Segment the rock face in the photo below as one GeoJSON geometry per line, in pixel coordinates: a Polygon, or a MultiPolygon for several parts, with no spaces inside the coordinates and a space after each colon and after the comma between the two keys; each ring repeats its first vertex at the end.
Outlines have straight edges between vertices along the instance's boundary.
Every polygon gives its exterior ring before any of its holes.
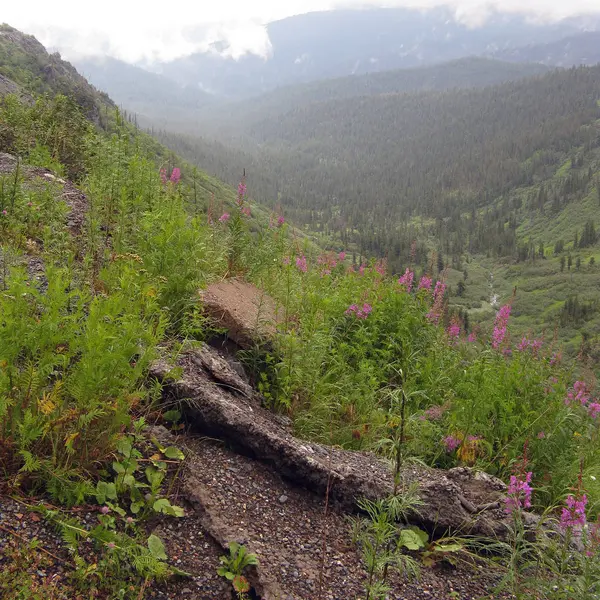
{"type": "MultiPolygon", "coordinates": [[[[199,430],[208,435],[226,441],[241,452],[270,465],[286,478],[324,497],[329,485],[331,498],[341,509],[355,511],[358,500],[365,498],[374,500],[389,495],[393,488],[393,476],[387,464],[369,453],[347,451],[298,439],[268,411],[261,407],[260,399],[251,387],[212,347],[205,345],[179,354],[176,365],[160,360],[153,365],[151,375],[162,381],[165,398],[184,405],[189,418],[199,430]],[[173,367],[177,367],[177,378],[169,378],[173,367]]],[[[412,518],[414,522],[434,533],[441,534],[447,531],[498,537],[503,537],[507,529],[508,521],[503,509],[503,500],[506,487],[503,482],[489,475],[466,468],[457,468],[446,471],[411,465],[406,466],[402,474],[405,483],[418,482],[420,498],[425,503],[412,518]]]]}
{"type": "Polygon", "coordinates": [[[278,309],[274,300],[261,290],[253,285],[237,279],[231,279],[211,285],[199,294],[206,313],[215,323],[219,327],[226,329],[228,337],[240,347],[246,349],[266,340],[274,335],[279,318],[278,309]]]}

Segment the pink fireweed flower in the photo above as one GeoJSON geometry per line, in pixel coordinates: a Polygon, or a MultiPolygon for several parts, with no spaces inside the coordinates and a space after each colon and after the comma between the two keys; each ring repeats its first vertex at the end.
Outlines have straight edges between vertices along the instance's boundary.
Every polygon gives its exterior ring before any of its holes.
{"type": "Polygon", "coordinates": [[[446,452],[450,453],[457,449],[461,444],[461,439],[451,435],[443,438],[442,443],[444,445],[446,452]]]}
{"type": "Polygon", "coordinates": [[[247,191],[247,187],[244,181],[243,180],[239,182],[238,189],[238,198],[244,198],[244,195],[245,197],[247,191]]]}
{"type": "Polygon", "coordinates": [[[460,326],[456,320],[453,320],[449,327],[447,329],[447,334],[450,339],[450,340],[455,342],[460,336],[461,330],[460,326]]]}
{"type": "Polygon", "coordinates": [[[356,304],[352,304],[346,309],[345,313],[346,315],[350,315],[355,314],[358,309],[358,307],[356,304]]]}
{"type": "Polygon", "coordinates": [[[562,353],[560,352],[555,352],[552,356],[550,360],[550,365],[553,366],[560,363],[562,359],[562,353]]]}
{"type": "Polygon", "coordinates": [[[431,407],[424,411],[424,413],[421,417],[421,420],[425,420],[436,421],[440,420],[443,416],[443,415],[446,410],[445,406],[436,405],[431,407]]]}
{"type": "Polygon", "coordinates": [[[372,311],[372,306],[367,303],[363,303],[362,307],[356,304],[351,304],[345,312],[344,314],[349,316],[354,315],[358,319],[363,320],[367,318],[372,311]]]}
{"type": "Polygon", "coordinates": [[[346,253],[347,252],[343,251],[338,254],[338,258],[340,261],[344,261],[346,257],[346,253]]]}
{"type": "Polygon", "coordinates": [[[251,216],[251,209],[249,206],[245,206],[241,208],[241,212],[244,216],[249,217],[251,216]]]}
{"type": "Polygon", "coordinates": [[[228,222],[230,219],[230,214],[228,213],[223,213],[219,219],[219,222],[224,223],[228,222]]]}
{"type": "Polygon", "coordinates": [[[534,355],[537,355],[538,353],[541,349],[543,345],[543,340],[539,339],[534,339],[531,343],[530,345],[534,355]]]}
{"type": "Polygon", "coordinates": [[[527,472],[524,479],[518,477],[514,475],[510,477],[510,482],[505,500],[505,513],[510,514],[522,508],[531,508],[531,498],[533,489],[530,484],[532,477],[532,472],[527,472]]]}
{"type": "Polygon", "coordinates": [[[446,289],[446,284],[441,281],[437,281],[435,287],[433,294],[434,302],[432,308],[426,316],[433,324],[438,324],[441,317],[443,313],[444,307],[444,297],[446,289]]]}
{"type": "Polygon", "coordinates": [[[282,262],[283,262],[284,265],[290,265],[290,258],[286,256],[287,257],[284,257],[282,262]]]}
{"type": "Polygon", "coordinates": [[[167,177],[166,170],[165,168],[161,168],[159,172],[160,176],[161,182],[163,185],[166,185],[167,181],[167,177]]]}
{"type": "Polygon", "coordinates": [[[386,259],[381,259],[376,262],[374,266],[375,271],[381,276],[385,276],[387,271],[387,263],[386,259]]]}
{"type": "Polygon", "coordinates": [[[366,265],[362,263],[358,269],[359,276],[360,275],[364,275],[366,267],[366,265]]]}
{"type": "Polygon", "coordinates": [[[495,325],[492,337],[492,346],[495,350],[501,345],[505,338],[506,334],[507,326],[511,311],[511,306],[508,304],[502,307],[498,312],[496,316],[495,325]]]}
{"type": "Polygon", "coordinates": [[[528,349],[531,343],[528,337],[524,336],[518,346],[518,351],[522,352],[528,349]]]}
{"type": "Polygon", "coordinates": [[[469,343],[475,343],[477,340],[477,335],[475,332],[471,332],[468,337],[467,339],[469,343]]]}
{"type": "Polygon", "coordinates": [[[588,501],[587,496],[584,494],[578,497],[571,495],[567,497],[565,502],[566,506],[562,508],[560,524],[561,528],[565,530],[569,529],[578,534],[586,524],[586,506],[588,501]]]}
{"type": "Polygon", "coordinates": [[[181,172],[179,168],[175,167],[172,172],[171,175],[170,180],[174,185],[178,184],[181,178],[181,172]]]}
{"type": "Polygon", "coordinates": [[[410,293],[412,289],[414,277],[414,273],[408,267],[403,274],[398,280],[398,284],[404,287],[405,291],[408,293],[410,293]]]}
{"type": "Polygon", "coordinates": [[[277,225],[278,227],[282,227],[283,226],[285,222],[285,218],[281,215],[277,217],[277,225]]]}
{"type": "Polygon", "coordinates": [[[8,214],[6,209],[2,211],[2,215],[6,216],[8,214]]]}
{"type": "Polygon", "coordinates": [[[593,419],[597,419],[600,415],[600,403],[596,401],[594,401],[588,405],[588,412],[589,416],[593,419]]]}
{"type": "Polygon", "coordinates": [[[418,289],[421,290],[419,289],[431,290],[433,282],[432,279],[424,275],[421,278],[418,285],[418,289]]]}
{"type": "Polygon", "coordinates": [[[574,402],[577,402],[581,405],[586,407],[589,402],[590,398],[590,394],[588,390],[587,385],[584,381],[576,381],[573,386],[573,389],[568,392],[564,402],[568,406],[574,402]]]}
{"type": "Polygon", "coordinates": [[[307,261],[307,260],[303,254],[302,256],[297,258],[296,261],[296,266],[298,270],[304,273],[306,273],[308,268],[307,261]]]}

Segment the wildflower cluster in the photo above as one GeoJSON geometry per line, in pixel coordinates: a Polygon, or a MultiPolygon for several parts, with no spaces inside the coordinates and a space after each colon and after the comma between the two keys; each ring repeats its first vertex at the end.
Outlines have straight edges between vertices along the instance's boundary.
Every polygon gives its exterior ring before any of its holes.
{"type": "Polygon", "coordinates": [[[427,315],[427,318],[433,323],[438,324],[443,314],[444,310],[444,297],[446,289],[446,284],[441,281],[437,281],[434,289],[433,296],[433,305],[430,311],[427,315]]]}
{"type": "Polygon", "coordinates": [[[304,273],[306,273],[308,269],[308,265],[306,257],[303,255],[301,256],[296,258],[296,266],[298,270],[304,273]]]}
{"type": "Polygon", "coordinates": [[[508,304],[502,307],[498,312],[496,317],[495,324],[492,336],[492,347],[497,350],[503,342],[506,336],[507,326],[511,311],[511,306],[508,304]]]}
{"type": "Polygon", "coordinates": [[[428,277],[425,275],[423,276],[422,276],[419,282],[418,287],[419,290],[424,289],[429,291],[432,288],[433,282],[432,278],[428,277]]]}
{"type": "Polygon", "coordinates": [[[398,280],[398,284],[404,287],[406,292],[410,293],[413,285],[414,273],[407,268],[404,274],[398,280]]]}
{"type": "Polygon", "coordinates": [[[457,449],[461,444],[462,440],[457,437],[451,435],[446,437],[442,440],[442,444],[444,445],[446,452],[450,453],[457,449]]]}
{"type": "Polygon", "coordinates": [[[345,312],[346,315],[354,315],[358,319],[366,319],[372,311],[372,307],[369,303],[365,303],[361,306],[354,304],[350,305],[345,312]]]}
{"type": "Polygon", "coordinates": [[[454,318],[451,323],[447,329],[447,334],[450,340],[454,343],[458,341],[460,337],[461,329],[460,325],[456,319],[454,318]]]}
{"type": "Polygon", "coordinates": [[[531,498],[533,490],[531,486],[532,472],[528,471],[523,478],[516,475],[511,476],[506,498],[505,499],[505,510],[508,515],[523,508],[531,508],[531,498]]]}
{"type": "Polygon", "coordinates": [[[562,510],[560,522],[561,529],[568,530],[574,533],[580,532],[586,524],[586,507],[588,500],[586,494],[582,494],[577,496],[569,495],[566,499],[565,503],[566,505],[562,510]]]}
{"type": "Polygon", "coordinates": [[[539,339],[530,339],[526,334],[521,340],[518,346],[518,351],[523,352],[531,350],[534,356],[537,356],[543,345],[543,340],[539,339]]]}
{"type": "Polygon", "coordinates": [[[333,269],[337,266],[338,262],[337,258],[334,254],[330,252],[330,253],[321,254],[317,260],[317,264],[323,267],[321,271],[321,276],[330,275],[333,269]]]}

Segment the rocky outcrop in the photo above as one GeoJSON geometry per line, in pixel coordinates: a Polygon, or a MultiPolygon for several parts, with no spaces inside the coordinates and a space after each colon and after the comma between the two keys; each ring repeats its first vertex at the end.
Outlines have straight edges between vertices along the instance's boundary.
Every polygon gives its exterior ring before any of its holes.
{"type": "MultiPolygon", "coordinates": [[[[376,499],[389,495],[393,488],[393,477],[388,465],[370,453],[348,451],[298,439],[271,413],[261,407],[260,399],[248,383],[213,348],[204,345],[179,354],[175,365],[159,359],[153,366],[151,374],[163,382],[165,398],[183,405],[188,417],[199,431],[227,442],[241,452],[270,465],[284,477],[323,496],[329,486],[331,499],[343,509],[356,510],[357,503],[361,498],[376,499]]],[[[415,523],[437,534],[448,531],[489,536],[504,537],[508,523],[503,508],[505,484],[490,475],[467,468],[456,468],[448,471],[433,469],[412,464],[404,469],[402,476],[405,484],[418,483],[420,497],[424,504],[412,518],[415,523]]]]}
{"type": "Polygon", "coordinates": [[[229,279],[212,285],[199,293],[205,312],[218,327],[226,330],[227,336],[241,348],[247,349],[258,343],[263,343],[271,338],[275,333],[277,323],[279,319],[278,308],[274,300],[263,291],[251,284],[238,279],[229,279]]]}

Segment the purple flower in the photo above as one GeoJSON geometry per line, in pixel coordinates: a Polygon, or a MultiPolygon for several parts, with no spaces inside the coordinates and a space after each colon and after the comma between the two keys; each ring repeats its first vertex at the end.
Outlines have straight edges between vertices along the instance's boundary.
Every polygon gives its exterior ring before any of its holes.
{"type": "Polygon", "coordinates": [[[505,338],[507,326],[511,311],[511,306],[507,304],[502,307],[498,312],[496,316],[495,325],[492,337],[492,346],[495,350],[501,345],[505,338]]]}
{"type": "Polygon", "coordinates": [[[456,437],[452,436],[447,436],[441,441],[448,453],[452,452],[458,448],[461,444],[461,440],[456,437]]]}
{"type": "Polygon", "coordinates": [[[414,273],[408,267],[404,274],[398,280],[398,284],[404,286],[406,293],[410,293],[412,289],[414,277],[414,273]]]}
{"type": "Polygon", "coordinates": [[[471,332],[468,337],[468,342],[473,343],[477,341],[477,335],[475,332],[471,332]]]}
{"type": "Polygon", "coordinates": [[[2,213],[2,215],[6,216],[7,214],[7,210],[3,210],[2,213]]]}
{"type": "Polygon", "coordinates": [[[590,396],[586,382],[577,380],[573,385],[573,389],[568,392],[564,402],[568,406],[574,402],[578,402],[582,406],[587,406],[590,400],[590,396]]]}
{"type": "Polygon", "coordinates": [[[245,183],[243,180],[239,182],[238,189],[238,197],[239,199],[243,199],[246,194],[247,190],[247,188],[245,183]]]}
{"type": "Polygon", "coordinates": [[[430,312],[426,315],[429,320],[433,323],[438,324],[441,317],[443,313],[444,307],[444,297],[446,289],[446,284],[441,281],[437,281],[435,287],[433,294],[434,302],[430,312]]]}
{"type": "Polygon", "coordinates": [[[361,307],[355,304],[350,305],[345,311],[345,315],[354,315],[358,319],[365,320],[372,311],[372,307],[369,303],[364,303],[361,307]]]}
{"type": "Polygon", "coordinates": [[[308,268],[307,264],[307,260],[303,254],[302,256],[297,258],[296,261],[296,266],[298,270],[304,273],[306,273],[308,268]]]}
{"type": "Polygon", "coordinates": [[[230,214],[228,213],[223,213],[219,219],[219,222],[224,223],[228,222],[230,219],[230,214]]]}
{"type": "Polygon", "coordinates": [[[586,524],[586,506],[588,501],[587,496],[584,494],[579,497],[575,497],[570,495],[565,499],[566,507],[563,507],[561,514],[560,527],[566,530],[570,529],[575,532],[579,532],[586,524]]]}
{"type": "Polygon", "coordinates": [[[361,264],[358,270],[358,272],[360,275],[364,275],[365,270],[366,266],[365,264],[361,264]]]}
{"type": "Polygon", "coordinates": [[[600,405],[597,401],[593,401],[595,402],[590,403],[588,407],[589,415],[591,418],[595,419],[599,417],[600,415],[600,405]]]}
{"type": "Polygon", "coordinates": [[[285,218],[281,215],[277,217],[277,226],[279,227],[283,226],[285,222],[285,218]]]}
{"type": "Polygon", "coordinates": [[[521,341],[518,347],[518,351],[522,352],[528,349],[531,343],[528,337],[524,336],[521,341]]]}
{"type": "Polygon", "coordinates": [[[251,216],[251,209],[249,206],[245,206],[241,208],[241,211],[244,216],[249,217],[251,216]]]}
{"type": "Polygon", "coordinates": [[[110,511],[109,507],[107,506],[102,506],[100,510],[101,513],[105,515],[109,513],[110,511]]]}
{"type": "Polygon", "coordinates": [[[422,420],[427,420],[436,421],[441,419],[446,409],[447,408],[443,406],[437,405],[429,408],[425,411],[423,417],[422,415],[422,420]]]}
{"type": "Polygon", "coordinates": [[[460,337],[461,329],[459,324],[455,321],[453,321],[447,329],[447,334],[450,339],[455,341],[456,340],[460,337]]]}
{"type": "Polygon", "coordinates": [[[374,266],[375,271],[381,276],[385,276],[387,271],[387,263],[385,259],[381,259],[376,262],[374,266]]]}
{"type": "Polygon", "coordinates": [[[346,257],[346,253],[347,252],[343,251],[338,254],[338,257],[340,261],[344,261],[346,257]]]}
{"type": "Polygon", "coordinates": [[[420,289],[431,290],[433,282],[432,279],[426,276],[422,276],[420,280],[418,286],[419,291],[420,289]]]}
{"type": "Polygon", "coordinates": [[[170,180],[174,185],[178,184],[181,178],[181,172],[179,168],[175,167],[172,172],[171,175],[170,180]]]}
{"type": "Polygon", "coordinates": [[[552,356],[550,360],[550,365],[553,366],[561,362],[562,357],[562,353],[560,352],[555,352],[552,356]]]}
{"type": "Polygon", "coordinates": [[[532,477],[532,472],[527,472],[524,480],[514,475],[510,479],[510,483],[508,487],[507,497],[505,499],[505,510],[507,514],[511,514],[514,511],[523,508],[531,508],[531,497],[533,489],[530,484],[532,477]]]}

